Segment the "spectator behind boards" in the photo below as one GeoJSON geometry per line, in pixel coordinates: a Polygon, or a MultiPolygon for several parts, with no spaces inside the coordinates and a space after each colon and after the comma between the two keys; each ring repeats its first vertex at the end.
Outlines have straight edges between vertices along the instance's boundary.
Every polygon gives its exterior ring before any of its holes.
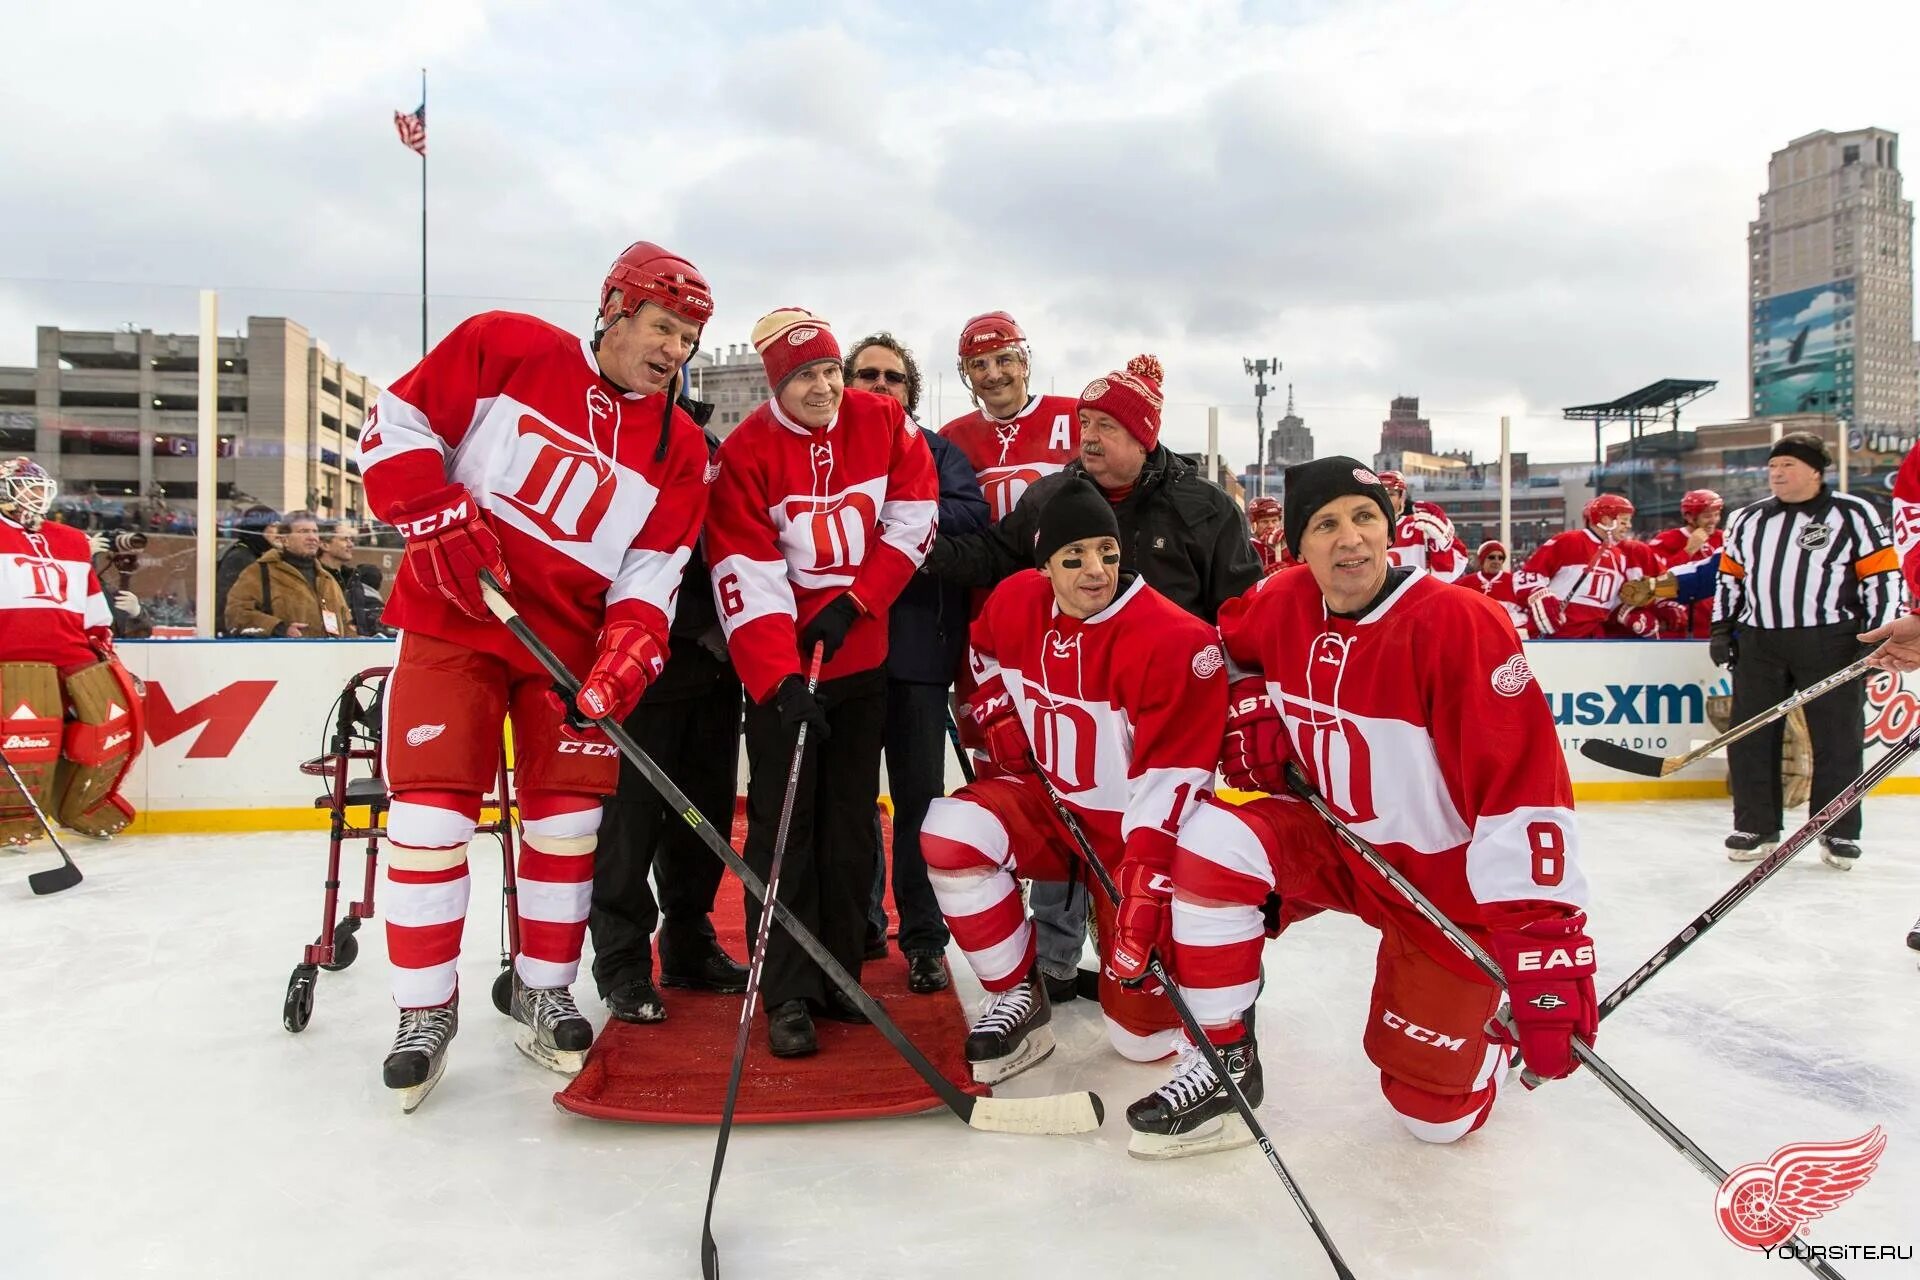
{"type": "Polygon", "coordinates": [[[284,547],[267,552],[237,577],[227,601],[225,620],[228,635],[247,637],[303,638],[334,638],[355,635],[344,594],[337,579],[319,564],[320,538],[317,521],[311,513],[302,511],[289,514],[284,547]]]}

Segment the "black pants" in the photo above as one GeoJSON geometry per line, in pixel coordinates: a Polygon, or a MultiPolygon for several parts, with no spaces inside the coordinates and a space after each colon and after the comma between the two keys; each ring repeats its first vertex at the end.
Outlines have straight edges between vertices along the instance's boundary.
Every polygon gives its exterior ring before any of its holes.
{"type": "MultiPolygon", "coordinates": [[[[1857,660],[1864,651],[1851,624],[1838,626],[1774,629],[1743,627],[1738,634],[1738,657],[1732,673],[1732,719],[1736,725],[1857,660]]],[[[1857,679],[1804,705],[1813,759],[1809,812],[1817,812],[1863,772],[1865,682],[1857,679]]],[[[1781,754],[1785,723],[1778,721],[1728,746],[1729,780],[1734,802],[1734,827],[1741,831],[1769,835],[1782,830],[1781,754]]],[[[1862,821],[1857,805],[1827,829],[1830,836],[1859,839],[1862,821]]]]}
{"type": "MultiPolygon", "coordinates": [[[[602,997],[622,983],[652,974],[651,938],[664,913],[660,947],[664,955],[687,951],[714,937],[710,917],[725,867],[631,764],[623,763],[617,793],[606,802],[597,848],[589,924],[594,946],[593,976],[602,997]],[[648,878],[651,870],[658,883],[658,903],[648,878]]],[[[718,668],[705,693],[659,701],[644,699],[623,726],[723,835],[731,831],[735,804],[741,689],[730,669],[718,668]]]]}
{"type": "MultiPolygon", "coordinates": [[[[949,932],[931,888],[920,844],[920,830],[932,799],[945,795],[947,686],[888,680],[883,742],[893,812],[893,891],[900,922],[898,938],[902,953],[941,953],[949,942],[949,932]]],[[[874,844],[876,856],[868,921],[875,933],[884,933],[886,921],[884,911],[885,861],[878,858],[879,830],[876,818],[874,844]]]]}
{"type": "MultiPolygon", "coordinates": [[[[871,838],[885,719],[886,676],[878,669],[823,682],[818,691],[827,712],[830,734],[825,740],[810,732],[785,851],[778,897],[855,979],[859,978],[875,852],[871,838]]],[[[744,720],[749,771],[745,860],[763,878],[769,875],[787,778],[793,758],[794,734],[783,727],[772,700],[765,704],[749,703],[744,720]]],[[[762,976],[764,1003],[770,1009],[796,998],[822,1005],[830,987],[818,967],[776,922],[770,935],[762,976]]],[[[759,907],[749,896],[746,915],[749,937],[758,929],[759,907]]]]}

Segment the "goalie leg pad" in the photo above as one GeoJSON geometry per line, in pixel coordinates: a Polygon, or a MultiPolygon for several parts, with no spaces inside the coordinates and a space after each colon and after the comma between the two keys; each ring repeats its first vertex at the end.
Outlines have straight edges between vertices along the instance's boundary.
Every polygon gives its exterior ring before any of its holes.
{"type": "Polygon", "coordinates": [[[57,819],[65,826],[90,836],[108,836],[123,830],[135,815],[132,805],[119,794],[119,786],[135,761],[144,739],[144,690],[117,660],[110,659],[71,671],[65,677],[65,698],[74,718],[65,727],[63,758],[56,773],[57,819]]]}
{"type": "MultiPolygon", "coordinates": [[[[55,775],[60,756],[63,710],[58,669],[47,663],[0,663],[0,749],[40,809],[51,817],[54,807],[55,775]]],[[[40,823],[10,778],[0,772],[0,844],[26,843],[42,835],[40,823]]]]}

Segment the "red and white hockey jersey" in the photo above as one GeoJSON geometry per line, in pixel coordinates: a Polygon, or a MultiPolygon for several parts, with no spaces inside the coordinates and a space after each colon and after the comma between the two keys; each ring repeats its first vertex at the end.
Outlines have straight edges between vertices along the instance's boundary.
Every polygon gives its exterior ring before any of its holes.
{"type": "Polygon", "coordinates": [[[91,664],[111,649],[111,617],[102,588],[91,566],[91,548],[85,534],[68,525],[44,522],[33,532],[0,514],[0,661],[49,663],[64,669],[91,664]]]}
{"type": "Polygon", "coordinates": [[[816,431],[793,421],[771,400],[753,411],[721,444],[705,546],[721,621],[736,668],[750,697],[763,703],[786,676],[802,672],[797,633],[819,610],[842,592],[852,592],[862,611],[836,655],[823,666],[822,679],[854,674],[880,666],[886,658],[888,610],[919,566],[934,538],[939,484],[931,453],[897,400],[849,388],[834,421],[816,431]]]}
{"type": "Polygon", "coordinates": [[[1920,444],[1916,444],[1905,457],[1892,486],[1892,507],[1891,532],[1895,548],[1901,559],[1903,576],[1907,586],[1909,608],[1920,613],[1920,444]]]}
{"type": "Polygon", "coordinates": [[[1539,580],[1506,570],[1492,576],[1477,571],[1463,575],[1454,585],[1475,590],[1502,606],[1518,635],[1523,639],[1531,638],[1532,617],[1525,606],[1540,586],[1539,580]]]}
{"type": "Polygon", "coordinates": [[[1036,569],[1020,572],[997,585],[971,629],[971,665],[980,701],[1010,698],[1040,766],[1098,849],[1142,857],[1155,866],[1169,865],[1178,828],[1211,786],[1225,728],[1227,693],[1225,663],[1213,628],[1176,606],[1137,577],[1124,578],[1112,604],[1084,621],[1059,612],[1047,575],[1036,569]]]}
{"type": "Polygon", "coordinates": [[[1614,620],[1624,582],[1645,577],[1657,577],[1666,567],[1661,557],[1647,543],[1632,539],[1607,544],[1589,529],[1582,528],[1555,535],[1535,551],[1524,566],[1524,574],[1540,579],[1539,588],[1560,600],[1565,608],[1565,624],[1555,633],[1564,637],[1632,634],[1614,620]]]}
{"type": "MultiPolygon", "coordinates": [[[[1715,528],[1691,555],[1687,551],[1689,530],[1682,526],[1663,530],[1648,541],[1648,545],[1662,558],[1664,571],[1712,558],[1718,559],[1724,543],[1724,529],[1715,528]]],[[[1690,634],[1697,639],[1709,637],[1712,618],[1713,601],[1710,594],[1706,599],[1697,600],[1690,605],[1690,634]]]]}
{"type": "Polygon", "coordinates": [[[1391,564],[1426,569],[1443,580],[1450,581],[1458,578],[1468,567],[1468,553],[1443,509],[1435,503],[1414,500],[1396,523],[1394,542],[1388,553],[1391,564]],[[1415,519],[1416,511],[1437,520],[1453,535],[1450,542],[1439,550],[1432,547],[1420,520],[1415,519]]]}
{"type": "MultiPolygon", "coordinates": [[[[576,672],[585,673],[605,622],[630,619],[644,626],[664,651],[681,577],[704,518],[708,493],[708,451],[702,431],[675,409],[665,459],[657,459],[663,400],[625,393],[602,376],[588,343],[532,316],[492,311],[464,321],[379,397],[359,441],[359,454],[370,510],[387,520],[394,506],[454,482],[464,485],[491,520],[512,579],[509,595],[537,632],[576,672]]],[[[524,670],[533,662],[505,627],[467,617],[419,579],[410,560],[403,563],[384,616],[388,624],[489,652],[524,670]]]]}
{"type": "Polygon", "coordinates": [[[1030,397],[1025,406],[1009,420],[998,420],[981,408],[951,420],[939,433],[960,448],[973,467],[995,524],[1011,512],[1026,488],[1039,478],[1060,470],[1078,456],[1079,438],[1076,398],[1050,395],[1030,397]]]}
{"type": "MultiPolygon", "coordinates": [[[[1294,757],[1333,809],[1455,921],[1469,926],[1487,924],[1485,907],[1501,903],[1546,902],[1584,908],[1588,889],[1580,866],[1569,776],[1548,704],[1498,604],[1415,569],[1387,598],[1359,621],[1330,615],[1312,573],[1281,573],[1222,608],[1219,626],[1228,655],[1237,668],[1260,672],[1286,727],[1294,757]]],[[[1438,940],[1433,953],[1468,976],[1476,971],[1438,940]]],[[[1356,859],[1353,870],[1391,900],[1397,893],[1356,859]]]]}

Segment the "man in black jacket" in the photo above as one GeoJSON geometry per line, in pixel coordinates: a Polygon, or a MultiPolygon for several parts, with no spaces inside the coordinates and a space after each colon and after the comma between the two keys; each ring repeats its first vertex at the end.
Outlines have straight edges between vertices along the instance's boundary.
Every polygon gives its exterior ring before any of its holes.
{"type": "MultiPolygon", "coordinates": [[[[932,799],[945,794],[947,695],[966,651],[969,595],[964,588],[919,575],[899,596],[889,614],[886,715],[883,742],[893,814],[893,890],[900,921],[898,943],[908,962],[910,991],[928,995],[950,985],[942,956],[950,936],[929,883],[919,839],[920,827],[932,799]]],[[[937,527],[949,535],[968,535],[987,529],[990,513],[970,462],[960,449],[939,435],[922,430],[920,436],[932,450],[940,484],[937,527]]],[[[911,353],[884,331],[859,341],[845,360],[845,384],[895,397],[911,415],[916,409],[922,380],[911,353]]],[[[885,858],[876,857],[866,954],[872,960],[886,951],[885,858]]]]}

